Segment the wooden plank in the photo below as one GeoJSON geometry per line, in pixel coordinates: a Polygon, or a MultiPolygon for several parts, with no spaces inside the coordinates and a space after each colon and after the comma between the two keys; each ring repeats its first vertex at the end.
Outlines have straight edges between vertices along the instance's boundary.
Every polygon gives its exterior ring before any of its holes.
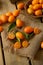
{"type": "Polygon", "coordinates": [[[43,50],[39,50],[36,55],[34,59],[32,60],[31,61],[32,65],[43,65],[43,50]]]}
{"type": "Polygon", "coordinates": [[[34,59],[37,60],[41,60],[42,62],[43,58],[43,49],[42,49],[38,51],[34,59]]]}
{"type": "Polygon", "coordinates": [[[1,6],[0,10],[0,14],[3,14],[10,11],[14,11],[14,9],[16,9],[15,5],[11,4],[10,1],[11,0],[1,0],[1,5],[0,6],[1,6]]]}
{"type": "Polygon", "coordinates": [[[3,60],[2,55],[1,44],[1,40],[0,43],[0,65],[3,65],[3,60]]]}
{"type": "Polygon", "coordinates": [[[43,61],[35,60],[33,60],[31,61],[32,65],[43,65],[43,61]]]}

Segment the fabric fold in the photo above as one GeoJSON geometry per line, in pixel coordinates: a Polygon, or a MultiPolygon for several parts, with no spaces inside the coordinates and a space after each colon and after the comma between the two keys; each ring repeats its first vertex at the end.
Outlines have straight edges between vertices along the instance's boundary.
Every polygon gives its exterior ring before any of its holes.
{"type": "MultiPolygon", "coordinates": [[[[30,39],[29,43],[31,44],[26,48],[16,49],[16,52],[14,48],[14,50],[16,53],[17,54],[21,56],[30,57],[28,58],[33,59],[35,56],[40,47],[41,40],[42,42],[43,40],[43,32],[39,34],[34,36],[32,39],[30,39]]],[[[4,49],[5,47],[9,47],[12,42],[7,39],[7,33],[8,32],[4,31],[1,33],[3,45],[4,49]]]]}

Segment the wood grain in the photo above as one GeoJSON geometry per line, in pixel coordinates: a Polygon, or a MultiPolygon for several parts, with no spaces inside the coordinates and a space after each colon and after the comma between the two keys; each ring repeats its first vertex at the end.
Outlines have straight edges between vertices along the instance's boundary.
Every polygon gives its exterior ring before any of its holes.
{"type": "Polygon", "coordinates": [[[0,43],[0,65],[3,65],[3,60],[2,55],[1,44],[1,40],[0,43]]]}

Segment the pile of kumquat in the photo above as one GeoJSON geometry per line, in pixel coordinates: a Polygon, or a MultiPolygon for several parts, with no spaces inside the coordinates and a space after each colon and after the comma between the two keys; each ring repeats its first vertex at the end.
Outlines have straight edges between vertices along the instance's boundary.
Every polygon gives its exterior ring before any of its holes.
{"type": "Polygon", "coordinates": [[[37,16],[43,15],[43,0],[32,0],[32,2],[29,6],[27,10],[28,14],[33,14],[37,16]]]}

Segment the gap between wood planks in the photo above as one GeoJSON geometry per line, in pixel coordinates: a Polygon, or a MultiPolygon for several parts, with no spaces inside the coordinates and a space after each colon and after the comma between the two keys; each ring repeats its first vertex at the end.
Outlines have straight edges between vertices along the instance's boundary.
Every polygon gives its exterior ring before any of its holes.
{"type": "Polygon", "coordinates": [[[42,24],[43,22],[42,17],[40,17],[40,20],[42,24]]]}
{"type": "Polygon", "coordinates": [[[2,39],[0,35],[1,47],[2,55],[3,61],[3,65],[6,65],[5,60],[4,52],[3,47],[2,39]]]}
{"type": "Polygon", "coordinates": [[[31,60],[28,56],[27,58],[29,61],[29,65],[32,65],[31,60]]]}

